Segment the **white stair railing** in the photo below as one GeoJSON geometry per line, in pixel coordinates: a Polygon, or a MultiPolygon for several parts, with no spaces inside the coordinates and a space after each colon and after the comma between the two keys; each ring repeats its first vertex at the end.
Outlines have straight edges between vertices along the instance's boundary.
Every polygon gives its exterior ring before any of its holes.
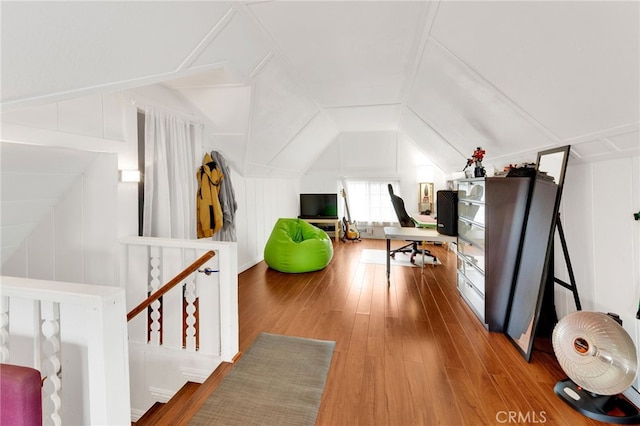
{"type": "Polygon", "coordinates": [[[114,287],[0,276],[0,362],[31,367],[40,371],[43,378],[43,424],[95,424],[124,425],[136,420],[156,402],[164,402],[171,398],[186,381],[203,382],[223,360],[231,362],[238,352],[237,254],[236,243],[146,238],[123,239],[120,263],[121,287],[114,287]],[[162,302],[151,309],[149,315],[142,313],[127,324],[127,313],[156,289],[204,253],[213,250],[216,255],[201,267],[202,273],[190,274],[183,283],[162,296],[162,302]]]}
{"type": "Polygon", "coordinates": [[[75,424],[129,424],[131,416],[130,404],[126,317],[124,292],[121,288],[2,276],[0,286],[0,362],[31,367],[40,371],[43,378],[43,425],[75,424]]]}
{"type": "Polygon", "coordinates": [[[131,311],[140,303],[163,287],[162,297],[129,321],[129,334],[132,420],[136,421],[156,402],[167,402],[187,381],[202,382],[224,361],[232,361],[238,350],[237,271],[237,249],[235,243],[219,242],[208,240],[184,240],[138,237],[122,239],[121,280],[126,291],[127,310],[131,311]],[[216,254],[198,269],[203,273],[196,272],[185,276],[179,285],[165,292],[163,286],[180,274],[209,250],[216,254]]]}

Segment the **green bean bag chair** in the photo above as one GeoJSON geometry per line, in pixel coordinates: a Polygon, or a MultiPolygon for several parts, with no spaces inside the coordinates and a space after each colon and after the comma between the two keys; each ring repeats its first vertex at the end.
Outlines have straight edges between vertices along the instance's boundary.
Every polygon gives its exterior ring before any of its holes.
{"type": "Polygon", "coordinates": [[[280,272],[293,273],[300,273],[320,270],[327,266],[333,255],[333,248],[331,240],[327,234],[322,230],[302,220],[293,218],[279,218],[275,225],[264,249],[264,259],[268,266],[280,272]]]}

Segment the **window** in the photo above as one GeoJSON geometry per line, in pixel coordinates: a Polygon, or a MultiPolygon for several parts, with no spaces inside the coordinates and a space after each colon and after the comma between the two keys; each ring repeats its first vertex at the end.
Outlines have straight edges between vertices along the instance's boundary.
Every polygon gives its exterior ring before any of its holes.
{"type": "Polygon", "coordinates": [[[360,180],[350,179],[346,181],[346,190],[349,204],[350,220],[355,221],[359,223],[364,222],[374,223],[387,222],[397,222],[397,217],[392,205],[387,185],[391,183],[395,193],[399,195],[399,190],[400,184],[399,180],[360,180]]]}

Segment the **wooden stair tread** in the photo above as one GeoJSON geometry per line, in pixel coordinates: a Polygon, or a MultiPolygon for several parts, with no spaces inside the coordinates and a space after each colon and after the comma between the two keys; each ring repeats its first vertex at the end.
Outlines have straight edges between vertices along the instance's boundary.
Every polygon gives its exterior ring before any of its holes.
{"type": "Polygon", "coordinates": [[[175,425],[186,424],[222,380],[227,373],[231,370],[233,364],[227,362],[220,364],[204,383],[187,382],[167,403],[157,403],[136,422],[132,422],[132,426],[161,425],[175,425]]]}
{"type": "Polygon", "coordinates": [[[131,424],[137,426],[151,425],[166,424],[168,418],[172,417],[174,412],[182,410],[184,406],[198,389],[202,385],[194,382],[186,382],[183,386],[167,403],[156,403],[136,422],[131,424]]]}

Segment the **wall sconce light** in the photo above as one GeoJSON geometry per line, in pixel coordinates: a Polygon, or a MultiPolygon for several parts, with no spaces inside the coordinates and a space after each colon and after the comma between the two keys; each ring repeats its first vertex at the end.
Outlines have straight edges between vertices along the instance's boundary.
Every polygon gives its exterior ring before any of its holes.
{"type": "Polygon", "coordinates": [[[138,170],[120,170],[120,181],[123,182],[136,182],[136,183],[141,181],[141,172],[138,170]]]}

